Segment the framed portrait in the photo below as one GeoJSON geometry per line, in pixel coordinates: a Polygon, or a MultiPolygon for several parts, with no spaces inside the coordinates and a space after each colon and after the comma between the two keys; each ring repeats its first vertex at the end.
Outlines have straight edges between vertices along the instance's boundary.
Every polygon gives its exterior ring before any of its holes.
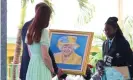
{"type": "Polygon", "coordinates": [[[86,32],[76,31],[60,30],[56,30],[50,29],[50,48],[53,54],[58,67],[62,69],[65,73],[70,74],[85,75],[87,67],[87,66],[89,59],[90,52],[93,36],[94,33],[92,32],[86,32]]]}

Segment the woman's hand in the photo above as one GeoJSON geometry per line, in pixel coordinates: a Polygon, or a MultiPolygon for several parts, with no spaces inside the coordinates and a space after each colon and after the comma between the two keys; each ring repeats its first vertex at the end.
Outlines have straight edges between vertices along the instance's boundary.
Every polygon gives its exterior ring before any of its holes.
{"type": "Polygon", "coordinates": [[[53,74],[55,73],[53,67],[51,70],[52,75],[53,74]]]}
{"type": "Polygon", "coordinates": [[[58,73],[56,74],[60,77],[63,73],[62,69],[58,68],[58,73]]]}
{"type": "Polygon", "coordinates": [[[56,75],[53,68],[50,70],[51,72],[52,77],[55,77],[56,75]]]}

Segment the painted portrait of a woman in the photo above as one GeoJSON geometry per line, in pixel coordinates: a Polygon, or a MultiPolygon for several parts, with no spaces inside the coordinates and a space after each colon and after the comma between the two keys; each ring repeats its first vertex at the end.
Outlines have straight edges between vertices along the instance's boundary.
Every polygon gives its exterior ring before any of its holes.
{"type": "Polygon", "coordinates": [[[82,61],[82,57],[75,52],[76,49],[80,47],[81,46],[76,43],[77,37],[75,36],[64,36],[58,39],[57,47],[59,48],[60,52],[55,53],[54,55],[56,63],[68,64],[81,65],[82,61]]]}

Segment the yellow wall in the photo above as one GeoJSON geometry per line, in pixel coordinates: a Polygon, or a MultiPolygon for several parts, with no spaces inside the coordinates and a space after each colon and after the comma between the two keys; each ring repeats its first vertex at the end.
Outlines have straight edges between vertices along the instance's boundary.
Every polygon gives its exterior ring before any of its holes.
{"type": "Polygon", "coordinates": [[[16,45],[13,43],[8,43],[7,46],[7,64],[10,64],[12,62],[13,58],[16,45]]]}
{"type": "MultiPolygon", "coordinates": [[[[15,44],[13,43],[8,43],[7,46],[7,64],[10,64],[12,62],[14,54],[15,48],[15,44]]],[[[91,52],[100,52],[99,48],[96,47],[92,47],[91,50],[91,52]]]]}
{"type": "Polygon", "coordinates": [[[7,75],[7,80],[11,80],[11,73],[12,75],[11,70],[11,66],[9,66],[13,61],[13,59],[15,48],[16,47],[14,43],[7,43],[7,73],[8,77],[7,75]]]}
{"type": "MultiPolygon", "coordinates": [[[[7,46],[7,64],[10,64],[12,62],[14,54],[15,48],[15,44],[13,43],[8,43],[7,46]]],[[[99,48],[96,47],[92,47],[91,50],[91,52],[100,52],[99,48]]]]}
{"type": "MultiPolygon", "coordinates": [[[[7,68],[8,72],[7,73],[8,75],[8,80],[10,80],[10,77],[9,76],[11,75],[10,72],[10,67],[9,66],[13,60],[14,53],[16,45],[13,43],[8,43],[7,46],[7,63],[8,67],[7,68]]],[[[92,47],[90,52],[100,52],[99,48],[97,47],[92,47]]]]}
{"type": "Polygon", "coordinates": [[[7,64],[10,64],[12,62],[11,57],[13,59],[15,47],[15,44],[11,43],[8,43],[7,46],[7,64]]]}

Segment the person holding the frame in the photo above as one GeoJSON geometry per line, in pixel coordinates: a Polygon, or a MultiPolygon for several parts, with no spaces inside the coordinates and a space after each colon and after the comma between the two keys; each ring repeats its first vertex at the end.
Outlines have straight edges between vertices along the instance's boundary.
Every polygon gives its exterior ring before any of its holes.
{"type": "Polygon", "coordinates": [[[127,66],[129,68],[129,72],[132,79],[133,77],[133,56],[132,51],[128,42],[125,38],[117,22],[118,20],[118,18],[116,17],[109,17],[105,24],[105,26],[104,31],[107,38],[107,39],[108,40],[104,41],[102,49],[103,53],[104,63],[105,61],[105,66],[113,66],[122,67],[127,66]]]}
{"type": "MultiPolygon", "coordinates": [[[[30,58],[28,53],[28,49],[26,43],[25,44],[25,39],[27,31],[28,28],[31,23],[32,23],[33,19],[25,23],[22,29],[22,35],[23,47],[23,51],[21,63],[20,75],[20,79],[23,80],[27,79],[26,78],[27,69],[29,64],[30,58]]],[[[59,77],[60,79],[60,77],[64,79],[67,75],[65,74],[63,74],[62,70],[58,68],[55,62],[55,60],[52,52],[50,48],[49,49],[49,54],[51,58],[55,73],[55,74],[59,74],[58,78],[59,77]]],[[[35,8],[35,12],[37,12],[37,9],[41,6],[45,4],[46,3],[41,2],[37,4],[35,8]]]]}

